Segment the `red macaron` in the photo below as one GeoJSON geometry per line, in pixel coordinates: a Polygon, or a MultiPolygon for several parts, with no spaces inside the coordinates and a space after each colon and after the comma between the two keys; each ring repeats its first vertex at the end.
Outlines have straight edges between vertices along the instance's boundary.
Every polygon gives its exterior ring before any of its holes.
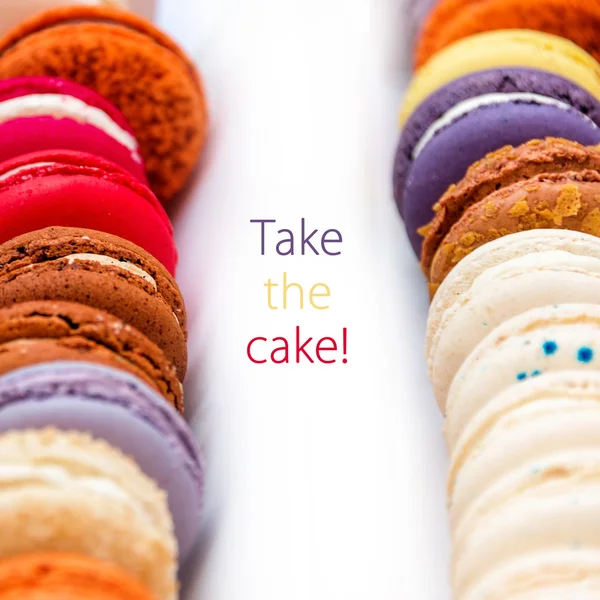
{"type": "Polygon", "coordinates": [[[22,234],[52,226],[87,228],[106,232],[128,240],[143,248],[155,257],[174,275],[176,267],[177,255],[170,222],[163,208],[149,188],[123,168],[97,156],[81,152],[54,150],[47,150],[17,157],[0,164],[0,244],[22,234]]]}

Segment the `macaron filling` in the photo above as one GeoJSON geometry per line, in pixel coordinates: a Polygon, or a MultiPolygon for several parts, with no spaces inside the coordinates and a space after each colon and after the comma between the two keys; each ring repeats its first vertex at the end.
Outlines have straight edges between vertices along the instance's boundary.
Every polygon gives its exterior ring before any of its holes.
{"type": "Polygon", "coordinates": [[[133,135],[121,127],[104,111],[70,95],[60,94],[30,94],[30,95],[13,98],[0,102],[0,124],[19,118],[44,117],[48,116],[58,119],[70,119],[84,125],[89,125],[98,129],[128,149],[131,153],[132,159],[139,163],[143,163],[137,141],[133,135]]]}
{"type": "MultiPolygon", "coordinates": [[[[558,99],[534,93],[519,92],[511,93],[489,93],[463,100],[451,108],[439,118],[432,123],[414,147],[412,155],[413,160],[419,156],[425,147],[438,133],[452,125],[460,119],[481,108],[510,103],[517,103],[553,106],[566,111],[571,111],[575,110],[571,105],[558,99]]],[[[583,119],[587,120],[594,129],[598,127],[587,115],[580,113],[583,119]]]]}
{"type": "MultiPolygon", "coordinates": [[[[106,266],[112,266],[124,270],[141,278],[152,286],[157,291],[157,282],[152,276],[142,269],[130,262],[118,260],[112,257],[89,253],[80,253],[65,256],[55,260],[66,260],[70,265],[78,261],[93,262],[106,266]]],[[[37,265],[30,265],[29,268],[33,268],[37,265]]]]}
{"type": "Polygon", "coordinates": [[[137,508],[136,504],[128,493],[114,481],[99,476],[76,476],[67,470],[56,465],[27,465],[1,464],[0,469],[0,482],[4,484],[17,485],[26,485],[34,483],[40,483],[54,487],[73,486],[89,490],[102,495],[124,501],[137,508]]]}
{"type": "Polygon", "coordinates": [[[49,162],[38,162],[18,167],[14,169],[10,170],[3,174],[0,174],[0,181],[5,181],[15,176],[25,172],[29,170],[34,170],[40,168],[51,167],[59,163],[49,162]]]}

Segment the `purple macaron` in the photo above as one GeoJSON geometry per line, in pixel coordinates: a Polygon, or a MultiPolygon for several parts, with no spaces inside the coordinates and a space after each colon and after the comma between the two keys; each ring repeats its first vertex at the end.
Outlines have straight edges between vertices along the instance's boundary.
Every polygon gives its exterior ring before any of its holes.
{"type": "Polygon", "coordinates": [[[169,508],[174,520],[181,561],[188,556],[196,540],[202,515],[204,488],[204,469],[202,457],[189,428],[177,412],[146,384],[128,373],[85,362],[52,362],[16,370],[0,378],[0,433],[15,430],[53,426],[59,429],[87,432],[96,438],[104,440],[136,461],[139,467],[167,493],[169,508]]]}
{"type": "Polygon", "coordinates": [[[533,139],[552,137],[566,138],[588,146],[600,143],[600,102],[573,82],[548,72],[524,68],[499,68],[470,74],[446,85],[429,96],[415,111],[405,125],[401,134],[395,159],[393,179],[394,195],[415,253],[420,254],[422,238],[418,231],[433,219],[433,207],[449,186],[461,180],[471,164],[505,145],[519,145],[533,139]]]}

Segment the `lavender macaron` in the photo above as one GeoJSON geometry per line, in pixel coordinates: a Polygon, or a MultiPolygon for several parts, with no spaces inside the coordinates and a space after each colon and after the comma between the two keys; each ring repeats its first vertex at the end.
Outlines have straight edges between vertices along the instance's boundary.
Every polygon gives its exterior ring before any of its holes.
{"type": "Polygon", "coordinates": [[[20,369],[0,378],[0,434],[12,430],[33,429],[53,426],[59,429],[86,432],[98,439],[102,439],[132,458],[147,476],[151,478],[167,493],[169,508],[173,517],[181,562],[188,556],[196,541],[203,509],[204,471],[203,460],[189,428],[177,412],[146,384],[132,375],[106,367],[84,362],[53,362],[20,369]]]}
{"type": "Polygon", "coordinates": [[[498,68],[492,70],[475,72],[453,81],[434,92],[420,105],[407,122],[401,134],[395,159],[393,181],[394,195],[415,253],[420,254],[422,237],[419,231],[433,218],[433,207],[449,186],[461,180],[470,165],[486,155],[506,145],[516,146],[533,139],[552,137],[565,138],[586,145],[600,144],[600,103],[586,91],[574,83],[552,73],[526,68],[498,68]]]}

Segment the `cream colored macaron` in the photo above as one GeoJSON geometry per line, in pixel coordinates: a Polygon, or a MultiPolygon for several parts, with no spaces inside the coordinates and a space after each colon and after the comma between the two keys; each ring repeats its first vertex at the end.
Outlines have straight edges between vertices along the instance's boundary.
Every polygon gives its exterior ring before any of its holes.
{"type": "Polygon", "coordinates": [[[0,558],[35,552],[66,552],[85,555],[107,561],[120,567],[147,586],[157,600],[175,600],[177,596],[177,551],[171,516],[168,511],[166,495],[140,471],[135,463],[104,442],[95,440],[84,434],[60,432],[54,429],[11,432],[0,437],[0,558]]]}
{"type": "Polygon", "coordinates": [[[429,373],[440,408],[445,412],[447,395],[451,384],[462,363],[479,342],[505,321],[532,308],[552,304],[577,303],[598,303],[600,299],[600,239],[590,235],[562,230],[536,230],[506,236],[488,244],[474,252],[459,263],[440,287],[431,305],[427,328],[426,348],[429,373]]]}
{"type": "Polygon", "coordinates": [[[600,587],[600,436],[600,371],[560,371],[515,384],[490,400],[466,428],[453,455],[449,485],[449,497],[453,542],[453,580],[456,600],[522,600],[526,598],[596,598],[600,587]]]}
{"type": "Polygon", "coordinates": [[[600,304],[566,304],[562,305],[538,307],[517,316],[501,324],[474,349],[460,368],[451,386],[448,396],[446,410],[446,434],[450,451],[455,448],[461,435],[469,423],[491,398],[512,385],[552,372],[564,370],[600,370],[600,304]]]}

